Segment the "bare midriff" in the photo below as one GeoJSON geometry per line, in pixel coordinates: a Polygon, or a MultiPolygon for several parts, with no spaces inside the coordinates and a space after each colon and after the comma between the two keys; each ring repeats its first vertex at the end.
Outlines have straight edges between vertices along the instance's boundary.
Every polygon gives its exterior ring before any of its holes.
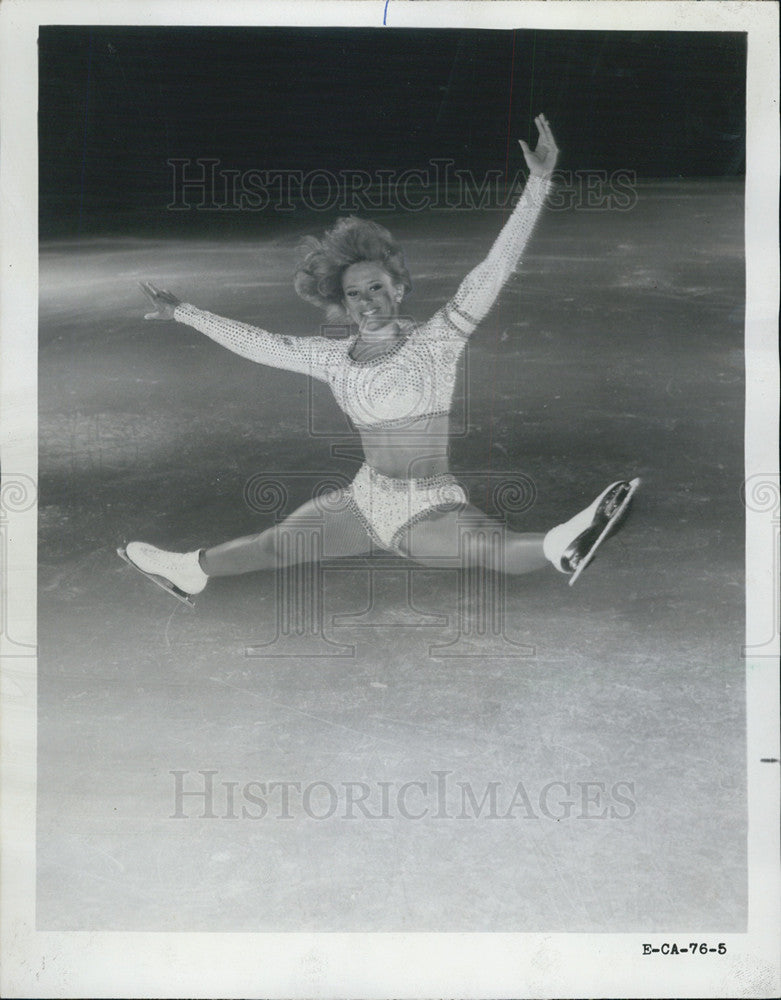
{"type": "Polygon", "coordinates": [[[449,466],[449,417],[446,413],[432,416],[425,416],[399,427],[372,428],[359,428],[366,463],[384,476],[399,479],[420,479],[447,473],[449,466]]]}

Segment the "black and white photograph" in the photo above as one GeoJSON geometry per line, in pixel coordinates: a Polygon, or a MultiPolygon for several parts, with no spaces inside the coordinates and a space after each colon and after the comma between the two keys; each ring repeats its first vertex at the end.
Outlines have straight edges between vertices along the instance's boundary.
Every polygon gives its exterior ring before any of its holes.
{"type": "Polygon", "coordinates": [[[398,2],[267,4],[66,3],[3,5],[3,478],[0,509],[4,741],[3,996],[775,996],[778,991],[778,370],[778,7],[770,4],[398,2]]]}

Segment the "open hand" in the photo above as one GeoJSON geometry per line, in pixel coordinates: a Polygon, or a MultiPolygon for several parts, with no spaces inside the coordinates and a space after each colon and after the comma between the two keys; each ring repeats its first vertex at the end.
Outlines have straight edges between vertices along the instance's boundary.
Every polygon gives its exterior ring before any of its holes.
{"type": "Polygon", "coordinates": [[[173,320],[176,307],[180,304],[180,300],[170,292],[158,288],[149,282],[139,282],[141,288],[154,307],[154,311],[144,315],[145,320],[158,321],[173,320]]]}
{"type": "Polygon", "coordinates": [[[534,119],[537,127],[539,136],[536,149],[532,151],[524,140],[519,140],[527,165],[531,174],[543,177],[549,177],[555,166],[559,151],[549,125],[545,116],[541,114],[534,119]]]}

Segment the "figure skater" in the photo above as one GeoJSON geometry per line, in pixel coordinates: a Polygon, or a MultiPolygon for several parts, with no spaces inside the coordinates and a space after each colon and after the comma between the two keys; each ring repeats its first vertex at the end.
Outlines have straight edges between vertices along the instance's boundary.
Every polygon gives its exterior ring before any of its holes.
{"type": "MultiPolygon", "coordinates": [[[[448,470],[449,413],[459,359],[469,337],[489,311],[520,260],[546,198],[559,150],[544,114],[534,119],[539,136],[535,151],[519,139],[530,175],[521,197],[484,261],[467,274],[453,297],[422,326],[401,315],[401,303],[412,285],[401,250],[388,232],[378,224],[353,217],[339,219],[322,240],[306,237],[293,283],[299,296],[325,310],[328,321],[351,326],[347,338],[281,336],[200,310],[147,282],[141,285],[154,308],[146,320],[172,320],[192,326],[235,353],[262,364],[311,376],[325,382],[360,434],[365,460],[349,487],[310,500],[283,521],[259,533],[187,553],[173,553],[136,540],[118,553],[135,567],[184,601],[203,590],[210,578],[279,568],[313,558],[318,546],[289,546],[282,543],[286,528],[319,532],[324,553],[348,557],[367,553],[374,544],[427,566],[453,566],[453,552],[479,565],[497,566],[478,545],[458,546],[464,530],[495,536],[497,522],[468,503],[465,492],[448,470]]],[[[585,510],[545,533],[505,532],[501,568],[506,574],[526,574],[551,564],[574,581],[593,558],[600,544],[623,523],[639,480],[613,482],[585,510]]]]}

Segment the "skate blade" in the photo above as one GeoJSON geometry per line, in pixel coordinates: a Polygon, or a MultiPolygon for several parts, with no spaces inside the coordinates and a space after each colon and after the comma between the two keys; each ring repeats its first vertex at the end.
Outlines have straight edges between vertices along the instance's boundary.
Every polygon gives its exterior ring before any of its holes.
{"type": "Polygon", "coordinates": [[[163,577],[148,573],[140,569],[127,555],[125,549],[120,547],[116,550],[119,557],[126,563],[142,575],[182,603],[194,610],[195,605],[191,597],[180,590],[163,577]]]}
{"type": "Polygon", "coordinates": [[[581,560],[568,581],[568,586],[573,586],[582,572],[593,560],[599,547],[620,525],[630,503],[641,482],[638,477],[628,482],[630,488],[591,547],[581,560]]]}

